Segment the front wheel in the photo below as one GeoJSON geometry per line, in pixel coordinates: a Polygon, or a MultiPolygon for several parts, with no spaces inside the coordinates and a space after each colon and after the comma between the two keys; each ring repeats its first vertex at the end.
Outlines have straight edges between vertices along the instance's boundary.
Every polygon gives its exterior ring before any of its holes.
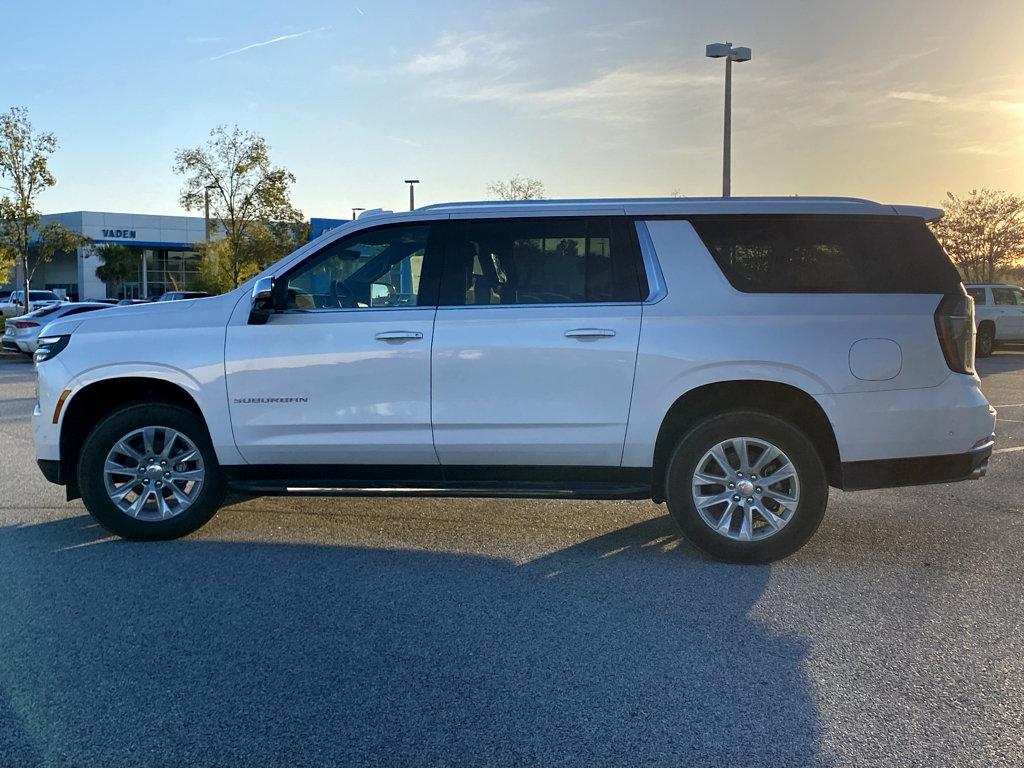
{"type": "Polygon", "coordinates": [[[176,538],[198,529],[215,514],[223,502],[226,486],[224,475],[218,464],[205,425],[195,413],[176,405],[159,403],[129,405],[112,413],[94,427],[83,445],[78,467],[78,481],[85,506],[98,522],[113,533],[129,539],[156,540],[176,538]]]}
{"type": "Polygon", "coordinates": [[[732,411],[712,416],[693,427],[680,439],[667,467],[666,485],[668,508],[688,540],[712,557],[729,562],[766,563],[786,557],[802,547],[816,531],[824,515],[828,497],[827,475],[816,449],[804,433],[787,422],[766,413],[754,411],[732,411]]]}

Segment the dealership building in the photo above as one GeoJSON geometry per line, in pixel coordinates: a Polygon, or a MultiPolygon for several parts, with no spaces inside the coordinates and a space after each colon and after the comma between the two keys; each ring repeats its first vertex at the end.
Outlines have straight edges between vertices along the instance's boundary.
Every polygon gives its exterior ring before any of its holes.
{"type": "MultiPolygon", "coordinates": [[[[191,289],[195,282],[201,257],[196,245],[205,241],[205,221],[203,217],[169,216],[106,212],[77,211],[44,215],[41,224],[59,223],[68,229],[88,238],[92,243],[74,252],[55,256],[51,262],[38,264],[31,282],[33,288],[54,290],[80,300],[110,297],[144,298],[158,296],[166,291],[191,289]],[[110,243],[122,244],[139,256],[138,276],[122,285],[107,286],[96,275],[96,269],[103,261],[94,254],[95,246],[110,243]]],[[[349,220],[315,218],[310,220],[310,239],[349,220]]],[[[215,240],[223,233],[215,224],[210,233],[215,240]]]]}

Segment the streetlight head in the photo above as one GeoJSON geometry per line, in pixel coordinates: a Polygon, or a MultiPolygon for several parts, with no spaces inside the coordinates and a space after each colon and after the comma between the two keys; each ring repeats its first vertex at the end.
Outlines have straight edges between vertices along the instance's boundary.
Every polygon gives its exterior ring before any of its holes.
{"type": "Polygon", "coordinates": [[[733,48],[731,43],[714,43],[706,45],[706,56],[712,58],[720,58],[727,57],[734,62],[740,62],[749,61],[752,56],[750,47],[739,47],[733,48]]]}
{"type": "Polygon", "coordinates": [[[415,184],[420,183],[420,180],[416,179],[408,179],[403,181],[405,182],[403,183],[410,184],[415,184]]]}

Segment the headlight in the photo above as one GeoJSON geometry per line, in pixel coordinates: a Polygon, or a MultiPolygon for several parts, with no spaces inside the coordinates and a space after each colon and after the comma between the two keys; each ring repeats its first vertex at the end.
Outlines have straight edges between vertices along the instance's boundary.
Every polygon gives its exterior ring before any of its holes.
{"type": "Polygon", "coordinates": [[[59,336],[52,336],[40,337],[38,340],[38,347],[34,355],[34,360],[36,364],[53,358],[61,352],[68,344],[70,340],[70,335],[61,335],[59,336]]]}

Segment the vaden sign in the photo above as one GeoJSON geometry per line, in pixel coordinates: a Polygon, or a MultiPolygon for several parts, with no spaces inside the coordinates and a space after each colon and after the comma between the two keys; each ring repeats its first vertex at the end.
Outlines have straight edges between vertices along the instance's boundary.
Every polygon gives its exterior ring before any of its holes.
{"type": "Polygon", "coordinates": [[[102,229],[103,237],[106,238],[115,238],[136,239],[136,230],[132,229],[102,229]]]}

